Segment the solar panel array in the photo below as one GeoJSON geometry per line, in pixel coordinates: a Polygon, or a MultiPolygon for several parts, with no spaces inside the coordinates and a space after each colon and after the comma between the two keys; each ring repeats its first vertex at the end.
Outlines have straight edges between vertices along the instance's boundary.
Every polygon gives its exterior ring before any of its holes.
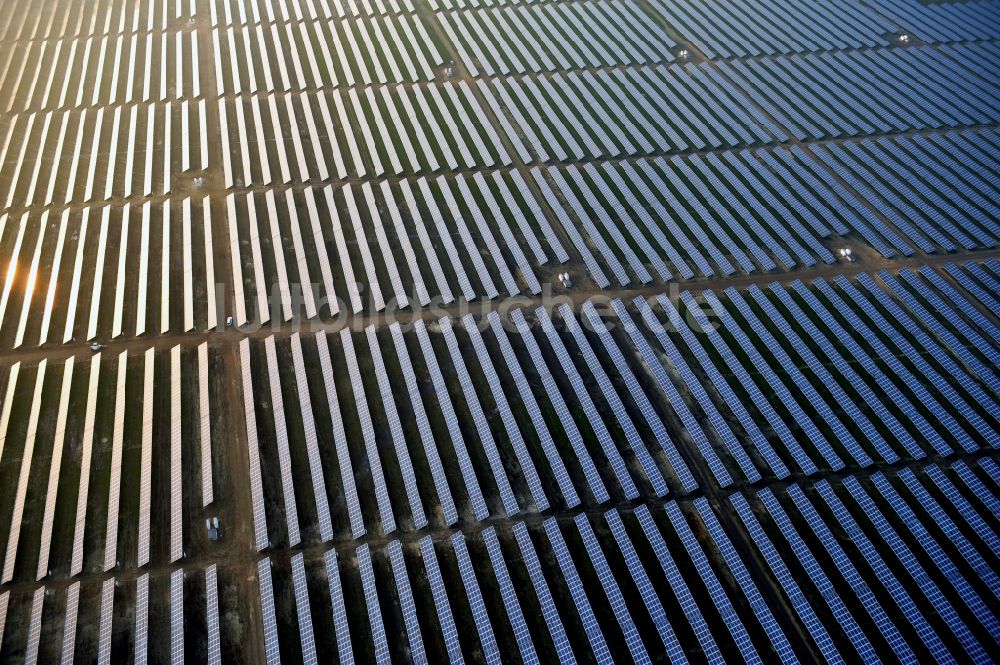
{"type": "Polygon", "coordinates": [[[263,323],[280,314],[284,321],[293,315],[310,317],[338,314],[345,294],[351,312],[381,311],[394,301],[397,307],[428,306],[435,295],[448,304],[454,301],[458,292],[470,301],[478,296],[497,297],[501,289],[509,293],[542,291],[535,270],[550,261],[533,228],[540,226],[546,243],[561,263],[568,258],[518,171],[496,171],[489,179],[482,175],[429,178],[361,186],[311,186],[301,191],[288,190],[279,198],[269,189],[263,196],[232,194],[226,198],[236,294],[236,319],[238,326],[255,319],[263,323]],[[267,210],[268,233],[261,228],[263,211],[267,210]],[[269,300],[268,295],[276,286],[281,297],[269,300]],[[301,287],[302,299],[291,295],[301,287]],[[484,258],[481,245],[490,251],[484,258]]]}
{"type": "Polygon", "coordinates": [[[463,535],[458,533],[452,536],[451,543],[457,562],[466,597],[468,599],[473,619],[477,629],[484,659],[488,663],[501,663],[499,649],[485,605],[469,552],[463,535]]]}
{"type": "MultiPolygon", "coordinates": [[[[971,585],[969,574],[957,571],[956,562],[976,560],[981,550],[958,532],[957,526],[929,494],[928,488],[951,482],[941,466],[928,466],[916,473],[908,469],[901,471],[894,483],[882,474],[873,475],[867,489],[853,477],[845,479],[839,492],[825,480],[814,484],[815,493],[805,493],[796,485],[785,490],[789,501],[831,555],[833,565],[829,568],[807,555],[801,540],[790,558],[813,570],[812,579],[843,578],[879,628],[878,633],[865,635],[860,628],[868,623],[859,616],[852,616],[842,603],[835,612],[851,645],[861,653],[872,646],[867,639],[885,639],[898,654],[912,654],[914,649],[927,649],[938,657],[956,657],[955,646],[974,658],[982,647],[970,628],[978,621],[987,631],[994,620],[971,585]],[[868,583],[858,573],[868,568],[890,595],[920,638],[914,644],[912,634],[901,635],[885,616],[889,608],[879,603],[868,583]],[[939,613],[952,617],[946,630],[954,635],[955,643],[941,641],[938,624],[930,624],[911,596],[907,588],[920,589],[939,613]],[[898,527],[889,525],[888,515],[905,522],[906,540],[918,543],[928,554],[935,568],[925,568],[918,560],[898,527]],[[956,605],[941,594],[941,584],[955,588],[964,605],[956,605]],[[842,525],[849,536],[842,547],[830,531],[833,524],[842,525]],[[874,550],[873,539],[886,543],[890,560],[885,560],[874,550]],[[851,517],[845,506],[853,504],[864,510],[863,517],[851,517]],[[831,512],[834,522],[828,522],[813,504],[831,512]],[[913,576],[914,586],[902,583],[903,575],[913,576]],[[897,488],[905,488],[911,503],[906,502],[897,488]],[[919,506],[927,511],[919,517],[912,507],[919,506]],[[944,524],[937,525],[936,518],[944,518],[944,524]],[[852,556],[856,548],[860,556],[852,556]]],[[[796,538],[778,497],[767,489],[758,495],[781,533],[788,534],[793,544],[796,538]]],[[[837,609],[838,596],[817,586],[817,595],[807,591],[800,602],[823,602],[837,609]]],[[[963,502],[970,509],[963,515],[962,524],[970,525],[981,519],[976,509],[959,495],[956,507],[963,502]]],[[[974,566],[968,569],[977,577],[988,569],[974,566]]]]}
{"type": "Polygon", "coordinates": [[[397,357],[407,388],[410,407],[417,422],[419,435],[432,476],[438,499],[443,511],[445,522],[450,525],[458,520],[457,510],[444,471],[440,453],[435,444],[435,438],[430,425],[419,387],[415,371],[406,346],[406,342],[400,325],[396,322],[390,328],[397,357]]]}
{"type": "Polygon", "coordinates": [[[341,334],[344,355],[354,398],[355,407],[361,424],[363,437],[372,479],[382,532],[387,534],[395,531],[396,525],[375,437],[374,426],[371,419],[361,372],[349,330],[345,329],[341,334]]]}
{"type": "MultiPolygon", "coordinates": [[[[522,7],[494,8],[484,7],[476,11],[442,12],[438,15],[442,26],[474,76],[482,74],[487,76],[644,63],[674,60],[670,49],[676,44],[663,34],[648,15],[632,5],[620,2],[571,5],[555,3],[538,3],[522,7]],[[574,36],[565,40],[565,34],[574,36]]],[[[430,4],[436,9],[451,9],[464,6],[475,7],[477,3],[435,0],[430,4]]]]}
{"type": "MultiPolygon", "coordinates": [[[[872,656],[889,643],[900,655],[930,648],[933,632],[897,632],[866,578],[890,586],[892,599],[909,598],[893,572],[869,546],[868,531],[896,542],[897,537],[883,530],[884,518],[867,491],[848,477],[834,494],[828,481],[808,481],[783,488],[731,493],[728,498],[752,540],[763,552],[767,573],[750,572],[748,554],[737,551],[706,500],[668,502],[661,508],[639,507],[633,511],[611,510],[597,520],[578,514],[574,527],[549,519],[543,526],[486,529],[480,533],[458,533],[436,546],[428,536],[412,549],[394,540],[383,553],[358,548],[358,569],[339,570],[335,548],[324,555],[338,587],[342,573],[347,584],[365,592],[367,611],[345,613],[336,636],[375,631],[366,658],[384,658],[394,652],[381,635],[397,629],[408,635],[412,658],[461,658],[465,648],[481,649],[485,660],[493,658],[502,635],[512,635],[526,662],[558,654],[562,663],[596,648],[594,659],[615,658],[630,651],[638,661],[662,648],[682,659],[695,643],[712,659],[731,652],[753,662],[772,652],[785,663],[798,659],[800,646],[792,647],[757,589],[774,574],[818,646],[828,654],[872,656]],[[422,564],[429,586],[411,587],[403,550],[422,564]],[[524,603],[539,607],[548,631],[533,635],[525,623],[524,603]],[[434,603],[438,620],[419,626],[413,614],[414,603],[434,603]],[[376,558],[392,570],[395,583],[376,592],[376,558]],[[625,641],[605,642],[609,620],[617,622],[625,641]],[[580,582],[583,567],[595,573],[603,593],[580,582]],[[850,517],[837,495],[864,508],[863,518],[850,517]],[[458,616],[477,628],[476,635],[459,635],[455,627],[458,616]],[[571,604],[553,604],[550,588],[568,593],[571,604]],[[838,629],[816,622],[820,612],[833,612],[838,629]],[[678,612],[664,610],[664,592],[679,601],[678,612]],[[526,575],[533,583],[515,591],[511,578],[526,575]],[[385,599],[398,599],[402,613],[386,612],[385,599]],[[804,568],[805,575],[794,580],[791,566],[804,568]],[[679,574],[682,567],[699,571],[694,577],[679,574]],[[644,633],[647,621],[658,628],[655,634],[644,633]],[[832,527],[843,524],[847,534],[837,534],[832,527]],[[426,638],[440,629],[441,641],[426,638]],[[485,548],[487,557],[471,556],[485,548]],[[629,572],[616,574],[622,564],[629,572]],[[822,548],[824,557],[812,556],[822,548]]],[[[949,532],[929,514],[912,524],[927,531],[926,544],[942,548],[941,567],[984,551],[982,541],[967,541],[960,551],[946,545],[949,532]]],[[[905,470],[895,484],[922,506],[935,477],[961,477],[947,467],[927,466],[916,472],[905,470]]],[[[867,481],[890,506],[899,500],[885,480],[867,481]]],[[[968,576],[935,569],[932,576],[960,589],[968,576]]],[[[304,574],[299,554],[292,561],[292,576],[304,574]]],[[[900,606],[912,622],[916,608],[904,602],[900,606]]],[[[901,542],[890,545],[889,552],[908,553],[901,542]]],[[[973,610],[962,606],[961,616],[975,622],[973,610]]],[[[893,507],[905,516],[909,507],[893,507]]],[[[973,519],[986,507],[973,509],[973,519]]],[[[961,632],[960,622],[948,624],[961,632]]],[[[991,490],[984,499],[995,500],[991,490]]]]}
{"type": "MultiPolygon", "coordinates": [[[[685,658],[683,650],[671,626],[653,585],[643,567],[619,514],[615,510],[607,511],[604,516],[634,581],[637,589],[662,640],[668,656],[673,660],[680,660],[685,658]]],[[[578,525],[587,545],[595,551],[595,567],[601,561],[599,573],[602,577],[602,582],[609,594],[613,592],[619,599],[622,593],[615,583],[611,572],[602,554],[599,560],[596,548],[597,539],[589,525],[585,526],[578,519],[578,525]]],[[[636,645],[635,638],[631,636],[632,644],[636,645]]]]}
{"type": "Polygon", "coordinates": [[[428,524],[421,501],[416,478],[405,440],[401,422],[393,400],[392,384],[388,376],[379,343],[375,326],[369,326],[365,331],[383,404],[383,415],[387,420],[397,459],[404,481],[412,520],[415,528],[422,528],[428,524]]]}
{"type": "Polygon", "coordinates": [[[444,62],[428,33],[424,21],[417,16],[404,14],[373,17],[367,21],[358,21],[282,23],[279,15],[262,13],[272,9],[267,5],[261,8],[252,3],[250,8],[261,13],[257,16],[248,15],[246,22],[239,16],[213,16],[212,44],[215,58],[215,73],[219,94],[241,94],[309,89],[433,80],[435,76],[433,69],[444,62]],[[298,45],[300,41],[306,44],[318,44],[316,51],[307,50],[302,58],[298,45]],[[246,62],[246,75],[240,74],[239,62],[246,62]]]}
{"type": "Polygon", "coordinates": [[[500,588],[501,597],[515,636],[522,659],[526,663],[535,663],[539,662],[537,654],[517,595],[503,556],[503,552],[495,529],[491,527],[485,530],[481,534],[486,546],[491,566],[500,588]]]}

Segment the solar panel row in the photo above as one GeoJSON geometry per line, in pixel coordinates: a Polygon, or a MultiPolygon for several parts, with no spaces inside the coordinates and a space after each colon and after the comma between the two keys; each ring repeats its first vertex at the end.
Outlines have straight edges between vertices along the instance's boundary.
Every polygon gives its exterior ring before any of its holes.
{"type": "Polygon", "coordinates": [[[202,149],[207,147],[207,106],[200,104],[166,103],[149,103],[141,113],[140,106],[91,109],[31,111],[14,116],[5,144],[10,152],[3,155],[8,158],[0,170],[0,177],[10,187],[2,207],[6,210],[26,208],[35,205],[90,203],[96,205],[122,197],[168,195],[174,191],[173,173],[209,168],[202,149]],[[43,164],[52,161],[60,167],[46,171],[48,180],[42,179],[43,164]],[[105,158],[110,154],[118,155],[127,151],[124,164],[105,158]],[[174,125],[180,127],[181,138],[172,143],[174,125]],[[90,142],[85,142],[85,136],[94,136],[90,142]],[[198,163],[194,164],[192,155],[198,156],[198,163]],[[19,142],[10,143],[15,135],[19,142]]]}
{"type": "Polygon", "coordinates": [[[293,547],[300,542],[299,524],[289,443],[276,347],[273,336],[268,336],[264,343],[270,390],[270,405],[274,426],[277,451],[281,482],[289,545],[293,547]]]}
{"type": "Polygon", "coordinates": [[[859,2],[835,3],[828,0],[817,3],[796,2],[780,3],[770,0],[752,5],[729,5],[717,2],[694,6],[670,0],[654,0],[653,7],[692,41],[709,58],[727,58],[769,54],[810,52],[840,48],[859,48],[889,45],[884,35],[893,31],[893,24],[877,16],[868,14],[859,2]]]}
{"type": "Polygon", "coordinates": [[[197,75],[198,50],[196,33],[191,32],[189,38],[179,34],[176,41],[141,34],[67,35],[56,41],[29,41],[20,48],[9,50],[0,66],[8,72],[23,71],[28,63],[40,63],[45,75],[35,79],[33,86],[10,87],[6,111],[22,111],[31,109],[74,108],[196,98],[200,96],[200,82],[197,75]],[[150,71],[163,72],[162,81],[151,81],[150,71]],[[194,76],[185,80],[183,73],[186,65],[194,71],[194,76]],[[177,76],[168,87],[165,83],[175,71],[177,76]]]}
{"type": "Polygon", "coordinates": [[[111,651],[114,593],[116,584],[114,578],[103,581],[101,588],[100,615],[98,629],[98,645],[96,662],[100,665],[108,665],[111,660],[111,651]]]}
{"type": "MultiPolygon", "coordinates": [[[[153,0],[138,7],[131,4],[126,0],[98,0],[84,12],[81,8],[71,4],[59,3],[52,7],[43,8],[34,3],[23,0],[18,0],[9,8],[18,15],[5,21],[0,37],[0,42],[11,42],[25,40],[47,39],[64,36],[112,35],[129,32],[164,30],[172,17],[169,13],[169,0],[153,0]]],[[[190,7],[184,7],[183,15],[190,17],[194,15],[190,7]]]]}
{"type": "Polygon", "coordinates": [[[3,343],[17,349],[37,335],[39,345],[50,341],[51,327],[63,325],[62,343],[76,339],[115,338],[125,334],[141,335],[147,331],[147,318],[156,316],[147,293],[160,285],[158,331],[168,331],[172,323],[186,330],[214,328],[217,321],[214,268],[211,253],[211,224],[207,198],[193,207],[189,198],[180,203],[185,213],[183,226],[173,228],[177,242],[170,243],[169,204],[153,210],[151,202],[144,203],[137,251],[130,252],[129,234],[139,209],[129,205],[64,211],[57,221],[47,212],[22,214],[10,256],[28,263],[25,289],[13,289],[15,274],[8,269],[0,299],[0,330],[4,331],[3,343]],[[150,256],[151,242],[160,241],[166,256],[174,256],[183,266],[181,296],[171,306],[168,284],[176,272],[170,270],[171,261],[160,261],[150,256]],[[44,296],[36,290],[43,267],[41,258],[51,253],[52,260],[44,296]],[[209,253],[195,257],[194,236],[203,231],[209,253]],[[72,265],[74,273],[66,288],[60,284],[60,266],[72,265]],[[206,307],[194,307],[195,294],[207,293],[206,307]],[[162,267],[159,278],[150,277],[151,260],[162,267]],[[117,262],[112,260],[108,249],[118,242],[117,262]],[[88,248],[97,248],[92,263],[88,257],[88,248]],[[26,258],[29,244],[35,246],[30,259],[26,258]],[[101,219],[97,229],[91,222],[99,214],[101,219]],[[58,233],[47,233],[47,229],[58,224],[58,233]],[[134,316],[135,325],[124,318],[134,316]]]}
{"type": "MultiPolygon", "coordinates": [[[[152,462],[154,393],[155,355],[154,349],[148,349],[144,357],[144,373],[141,444],[140,473],[138,542],[137,551],[137,565],[141,567],[149,563],[150,557],[150,530],[152,490],[152,462]]],[[[82,567],[82,543],[80,549],[80,564],[82,567]]],[[[78,549],[74,545],[74,558],[78,549]]]]}
{"type": "Polygon", "coordinates": [[[444,62],[420,17],[401,14],[370,18],[365,21],[307,21],[300,23],[241,25],[213,30],[212,35],[219,95],[264,91],[270,92],[347,86],[429,81],[435,78],[434,69],[444,62]],[[237,63],[245,65],[246,78],[242,78],[237,63]],[[301,44],[311,47],[301,51],[301,44]]]}
{"type": "Polygon", "coordinates": [[[225,115],[229,133],[223,136],[223,149],[231,161],[227,181],[228,186],[289,182],[296,173],[300,181],[310,179],[313,172],[309,164],[342,180],[349,177],[399,175],[405,172],[433,172],[445,167],[450,171],[480,167],[510,166],[511,160],[504,145],[493,131],[482,132],[470,121],[485,114],[467,82],[447,83],[427,87],[408,86],[374,89],[303,93],[285,97],[286,116],[295,133],[288,134],[281,124],[276,95],[251,94],[220,100],[220,114],[225,115]],[[250,154],[251,144],[244,140],[251,130],[257,135],[257,154],[250,154]],[[287,158],[293,153],[297,160],[294,174],[287,158]],[[377,128],[385,142],[376,141],[371,128],[377,128]],[[394,126],[396,133],[381,132],[389,126],[394,126]],[[297,118],[301,115],[306,127],[299,126],[297,118]],[[278,162],[278,171],[272,169],[272,159],[278,162]],[[271,120],[265,127],[263,118],[266,114],[271,120]],[[415,145],[428,148],[417,152],[415,145]]]}
{"type": "Polygon", "coordinates": [[[49,566],[52,536],[58,492],[58,484],[61,471],[63,450],[65,441],[69,402],[72,386],[72,381],[75,364],[75,359],[71,358],[65,361],[63,379],[56,422],[56,429],[53,442],[47,488],[36,576],[36,580],[40,580],[49,574],[49,566]]]}
{"type": "MultiPolygon", "coordinates": [[[[47,365],[47,358],[40,363],[37,370],[34,394],[32,399],[19,474],[15,492],[2,574],[0,584],[12,581],[21,531],[21,523],[27,498],[28,483],[34,454],[34,449],[38,427],[45,373],[47,365]]],[[[85,440],[83,453],[87,463],[86,467],[89,471],[89,453],[85,440]]],[[[87,494],[83,493],[84,503],[87,494]]],[[[90,395],[93,397],[94,389],[90,395]]]]}
{"type": "Polygon", "coordinates": [[[3,634],[6,627],[6,621],[9,603],[9,591],[4,591],[0,596],[0,645],[3,641],[3,634]]]}
{"type": "Polygon", "coordinates": [[[181,665],[184,661],[184,573],[183,569],[179,569],[170,574],[170,660],[173,665],[181,665]]]}
{"type": "Polygon", "coordinates": [[[42,624],[42,614],[46,590],[43,585],[34,591],[28,623],[28,631],[27,642],[24,652],[24,663],[32,665],[37,663],[42,624]]]}
{"type": "Polygon", "coordinates": [[[800,139],[877,133],[891,130],[947,127],[994,122],[994,111],[989,108],[989,93],[972,81],[968,72],[959,64],[944,58],[931,48],[905,49],[877,49],[846,51],[831,58],[812,55],[746,62],[732,61],[721,66],[721,70],[770,114],[800,139]],[[890,89],[896,91],[904,107],[886,102],[885,93],[890,89]],[[823,88],[803,84],[809,79],[825,81],[823,88]],[[787,97],[780,97],[779,90],[792,90],[787,97]],[[929,86],[930,77],[942,84],[929,86]]]}
{"type": "Polygon", "coordinates": [[[386,548],[390,559],[396,591],[404,621],[410,656],[415,663],[428,663],[424,647],[418,619],[418,611],[413,596],[402,547],[399,541],[392,541],[386,548]]]}
{"type": "Polygon", "coordinates": [[[137,664],[145,664],[148,658],[149,618],[149,574],[144,572],[136,581],[135,622],[135,659],[137,664]]]}
{"type": "Polygon", "coordinates": [[[66,664],[72,663],[74,658],[79,606],[80,582],[73,583],[67,588],[64,615],[60,662],[66,664]]]}
{"type": "Polygon", "coordinates": [[[245,416],[249,463],[251,506],[253,518],[255,546],[259,552],[270,544],[264,502],[264,494],[257,423],[252,376],[250,344],[246,338],[240,342],[240,352],[245,416]]]}
{"type": "Polygon", "coordinates": [[[314,2],[299,0],[284,0],[278,3],[264,3],[260,6],[255,2],[246,3],[241,0],[211,0],[210,7],[213,25],[225,25],[270,22],[294,22],[311,20],[366,16],[382,16],[388,14],[412,13],[416,11],[413,0],[364,0],[356,1],[332,0],[328,2],[314,2]]]}
{"type": "Polygon", "coordinates": [[[296,609],[296,615],[299,631],[301,653],[304,664],[313,665],[317,662],[316,648],[309,599],[308,588],[302,553],[298,553],[291,558],[292,578],[296,609]]]}
{"type": "Polygon", "coordinates": [[[219,603],[218,590],[218,577],[216,564],[212,564],[205,569],[206,619],[207,647],[207,662],[211,665],[218,665],[222,661],[221,650],[219,603]]]}
{"type": "Polygon", "coordinates": [[[171,416],[170,443],[170,563],[175,562],[184,556],[183,539],[183,474],[182,439],[183,411],[181,385],[181,345],[176,345],[171,349],[170,358],[170,412],[171,416]]]}
{"type": "MultiPolygon", "coordinates": [[[[670,49],[676,45],[645,12],[627,3],[610,2],[597,5],[571,5],[552,3],[514,8],[500,8],[448,13],[442,12],[437,15],[465,65],[474,76],[490,76],[569,69],[593,68],[674,60],[670,49]]],[[[453,9],[451,0],[442,0],[443,8],[453,9]]],[[[457,6],[475,6],[475,3],[457,2],[457,6]]]]}
{"type": "Polygon", "coordinates": [[[424,567],[437,615],[439,628],[441,632],[448,658],[451,663],[463,663],[464,659],[459,641],[458,634],[448,597],[448,593],[442,577],[437,557],[431,537],[427,536],[421,539],[419,543],[424,567]]]}
{"type": "Polygon", "coordinates": [[[965,6],[943,5],[925,5],[909,3],[904,0],[873,0],[872,5],[879,13],[898,24],[910,27],[920,39],[927,41],[955,41],[984,38],[994,35],[997,24],[996,18],[990,7],[974,5],[965,6]]]}
{"type": "MultiPolygon", "coordinates": [[[[518,127],[541,161],[627,156],[694,149],[731,147],[759,143],[770,143],[785,135],[761,116],[757,117],[736,91],[712,69],[698,65],[671,65],[586,73],[560,73],[537,77],[529,76],[497,80],[491,88],[508,111],[514,127],[518,127]],[[597,98],[608,100],[605,105],[598,104],[597,98]],[[581,137],[582,145],[574,137],[577,133],[581,137]],[[729,128],[741,135],[737,137],[729,128]]],[[[482,84],[480,90],[492,97],[482,84]]]]}
{"type": "Polygon", "coordinates": [[[332,315],[338,313],[337,293],[346,291],[351,309],[356,313],[369,309],[384,310],[387,306],[386,288],[391,289],[394,307],[408,307],[413,297],[423,305],[430,304],[430,287],[448,303],[454,300],[453,287],[471,300],[481,293],[493,298],[499,294],[493,280],[499,279],[509,293],[520,293],[519,274],[532,294],[542,289],[519,243],[528,241],[544,254],[533,228],[526,226],[517,211],[530,213],[531,197],[522,208],[512,192],[519,187],[520,176],[514,171],[495,174],[492,184],[482,177],[448,179],[416,180],[416,194],[406,180],[391,186],[386,181],[376,191],[366,184],[355,190],[350,187],[310,188],[301,193],[286,191],[284,204],[275,201],[272,192],[262,196],[231,195],[228,199],[230,245],[233,251],[237,326],[247,322],[247,298],[257,295],[253,305],[260,321],[268,321],[272,314],[266,296],[277,286],[282,319],[300,315],[315,316],[326,298],[332,315]],[[309,258],[314,252],[322,275],[322,292],[310,280],[309,258]],[[302,234],[298,208],[304,199],[312,233],[302,234]],[[271,233],[261,237],[257,222],[266,204],[271,233]],[[329,229],[340,266],[331,263],[324,229],[329,229]],[[438,231],[445,248],[431,241],[425,221],[438,231]],[[497,192],[515,205],[509,211],[497,204],[497,192]],[[425,281],[422,265],[430,265],[434,287],[425,281]],[[480,255],[483,242],[491,255],[485,259],[480,255]],[[439,253],[443,250],[450,258],[443,267],[439,253]],[[473,267],[474,282],[466,272],[466,261],[473,267]],[[292,252],[287,251],[286,234],[292,235],[292,252]],[[298,270],[290,272],[285,266],[292,261],[298,270]],[[480,208],[476,195],[482,196],[486,205],[480,208]],[[241,244],[249,236],[249,253],[241,244]]]}
{"type": "Polygon", "coordinates": [[[263,558],[258,563],[258,579],[262,619],[262,629],[264,642],[263,646],[265,659],[268,665],[277,665],[280,661],[280,648],[274,600],[272,579],[271,562],[269,558],[263,558]]]}
{"type": "Polygon", "coordinates": [[[339,567],[336,550],[332,549],[327,551],[324,557],[325,568],[329,586],[339,660],[343,663],[354,663],[350,632],[348,624],[345,603],[340,578],[339,567]]]}

